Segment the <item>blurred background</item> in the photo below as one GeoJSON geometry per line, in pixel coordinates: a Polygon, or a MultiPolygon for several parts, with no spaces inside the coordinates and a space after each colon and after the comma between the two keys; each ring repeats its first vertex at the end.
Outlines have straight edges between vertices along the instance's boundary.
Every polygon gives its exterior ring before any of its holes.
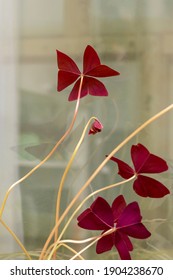
{"type": "MultiPolygon", "coordinates": [[[[56,49],[60,50],[73,58],[82,71],[82,58],[85,47],[89,44],[96,49],[103,63],[120,72],[120,76],[104,79],[110,97],[103,98],[88,96],[81,100],[79,114],[72,134],[59,148],[55,155],[28,179],[16,187],[10,195],[3,216],[4,221],[8,224],[22,241],[28,250],[38,252],[43,245],[54,223],[55,202],[58,186],[65,167],[87,121],[93,115],[97,116],[104,125],[104,130],[100,135],[86,137],[66,180],[62,200],[62,212],[73,196],[102,161],[109,152],[143,122],[173,102],[173,0],[147,0],[143,1],[133,0],[105,0],[0,0],[0,156],[0,203],[2,203],[5,193],[10,185],[29,171],[49,152],[54,144],[63,134],[70,123],[76,103],[67,101],[71,86],[60,93],[56,92],[57,82],[57,68],[56,49]]],[[[171,195],[158,200],[138,197],[134,192],[131,184],[101,194],[111,203],[113,198],[122,192],[128,203],[135,200],[140,202],[142,214],[148,228],[152,233],[151,238],[143,241],[139,240],[134,240],[135,248],[132,254],[133,259],[173,259],[173,227],[172,213],[173,209],[172,186],[173,151],[173,113],[170,112],[146,128],[116,154],[130,164],[130,146],[139,142],[147,146],[150,151],[166,159],[169,165],[169,171],[156,176],[171,190],[171,195]]],[[[104,167],[100,173],[91,183],[84,196],[92,191],[121,180],[117,174],[116,166],[111,162],[104,167]]],[[[15,258],[20,249],[8,232],[0,224],[0,258],[15,258]]],[[[79,239],[97,234],[78,229],[75,219],[64,237],[79,239]]],[[[117,259],[116,249],[107,254],[96,255],[94,247],[83,256],[90,259],[104,258],[117,259]]],[[[63,257],[69,257],[69,251],[62,251],[63,257]]],[[[83,209],[90,205],[92,198],[83,209]]]]}

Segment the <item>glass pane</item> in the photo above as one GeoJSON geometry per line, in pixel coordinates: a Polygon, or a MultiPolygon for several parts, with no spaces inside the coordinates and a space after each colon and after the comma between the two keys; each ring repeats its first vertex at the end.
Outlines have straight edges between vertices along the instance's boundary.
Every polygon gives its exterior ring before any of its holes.
{"type": "MultiPolygon", "coordinates": [[[[4,221],[9,225],[24,245],[33,259],[37,259],[55,223],[56,203],[59,185],[63,185],[60,214],[62,214],[83,186],[87,186],[61,224],[59,230],[60,234],[75,209],[93,192],[124,180],[118,173],[118,165],[111,161],[99,167],[106,157],[134,131],[147,120],[173,102],[172,87],[172,66],[173,54],[172,19],[171,14],[172,2],[160,0],[140,1],[66,0],[41,0],[37,1],[23,0],[14,0],[13,9],[8,10],[10,1],[1,0],[4,11],[0,13],[0,35],[2,50],[0,54],[1,91],[0,100],[0,124],[2,135],[0,139],[1,155],[0,167],[2,188],[0,194],[1,210],[3,210],[3,199],[9,186],[19,179],[23,178],[9,195],[3,214],[4,221]],[[97,52],[102,63],[120,72],[120,76],[110,77],[94,77],[104,84],[108,91],[108,97],[88,95],[80,99],[78,112],[76,117],[76,101],[69,102],[68,98],[74,84],[57,93],[57,64],[56,49],[70,56],[78,66],[81,72],[83,67],[83,53],[87,45],[91,45],[97,52]],[[90,117],[97,117],[103,125],[103,131],[95,135],[88,135],[89,127],[80,145],[79,140],[90,117]],[[75,119],[73,129],[56,150],[37,170],[37,166],[51,151],[57,142],[72,126],[74,115],[75,119]],[[26,178],[24,176],[29,172],[33,173],[26,178]],[[69,161],[73,164],[67,169],[69,161]]],[[[143,222],[151,233],[151,237],[141,240],[133,238],[134,251],[129,253],[133,259],[173,259],[172,238],[172,195],[166,195],[161,198],[147,198],[140,196],[134,191],[132,182],[127,182],[96,194],[85,202],[72,219],[61,239],[80,240],[98,235],[103,231],[85,230],[77,226],[77,216],[90,206],[97,196],[102,196],[110,205],[118,195],[123,195],[128,204],[135,201],[140,205],[143,222]]],[[[171,191],[173,158],[172,139],[172,114],[169,112],[141,130],[127,141],[114,155],[135,169],[131,159],[131,146],[141,142],[152,153],[166,160],[170,168],[166,173],[140,174],[135,170],[135,174],[148,176],[160,181],[171,191]]],[[[0,258],[27,258],[22,250],[10,234],[6,235],[5,225],[1,222],[0,258]]],[[[104,254],[97,254],[95,244],[81,255],[87,259],[119,259],[120,257],[115,247],[104,254]]],[[[75,252],[66,247],[61,246],[57,252],[57,259],[70,259],[75,252]]],[[[74,250],[79,251],[88,243],[81,244],[69,243],[74,250]]]]}
{"type": "Polygon", "coordinates": [[[43,37],[47,36],[48,37],[53,36],[62,35],[63,19],[63,0],[60,0],[56,1],[57,3],[54,0],[54,5],[51,5],[49,1],[41,0],[36,1],[20,0],[19,3],[20,7],[19,10],[20,22],[19,20],[20,28],[20,33],[22,37],[43,37]]]}

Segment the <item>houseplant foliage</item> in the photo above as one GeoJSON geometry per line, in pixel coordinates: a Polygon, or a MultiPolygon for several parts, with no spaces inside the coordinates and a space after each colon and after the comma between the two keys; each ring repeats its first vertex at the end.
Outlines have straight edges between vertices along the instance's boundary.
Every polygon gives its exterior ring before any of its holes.
{"type": "MultiPolygon", "coordinates": [[[[130,183],[135,193],[145,199],[146,197],[155,199],[159,199],[170,194],[169,187],[151,176],[167,171],[169,167],[166,161],[158,155],[153,154],[150,150],[141,143],[133,144],[131,148],[131,157],[132,163],[127,163],[116,156],[116,153],[130,141],[135,136],[147,126],[160,117],[173,109],[173,104],[172,104],[149,119],[129,135],[107,155],[104,157],[102,162],[84,184],[66,207],[64,211],[61,215],[61,199],[65,180],[77,153],[85,137],[100,137],[103,127],[102,123],[97,117],[93,116],[88,120],[84,127],[80,138],[71,156],[62,176],[57,192],[57,199],[55,207],[55,223],[38,257],[39,260],[48,259],[59,259],[59,248],[64,247],[68,250],[71,255],[70,259],[83,258],[82,254],[92,246],[96,246],[96,250],[95,254],[105,254],[111,250],[117,250],[120,259],[131,259],[131,253],[134,248],[133,242],[135,238],[145,240],[150,238],[153,233],[149,231],[143,221],[143,217],[139,202],[135,201],[127,202],[127,198],[123,195],[119,195],[114,197],[111,205],[102,195],[103,191],[108,191],[123,184],[130,183]],[[111,162],[114,162],[119,174],[123,179],[117,183],[105,186],[95,191],[93,191],[81,201],[80,197],[97,175],[98,177],[102,168],[111,162]],[[83,231],[92,232],[91,237],[82,240],[62,239],[71,222],[75,217],[79,230],[83,231]],[[81,209],[89,199],[94,197],[94,201],[84,210],[81,209]],[[76,244],[81,246],[80,250],[76,251],[76,244]],[[66,222],[63,223],[66,218],[66,222]]],[[[65,139],[73,133],[73,129],[78,113],[80,105],[80,100],[88,95],[103,97],[108,97],[108,92],[104,84],[100,79],[114,77],[117,79],[120,73],[106,65],[102,64],[96,51],[92,46],[88,45],[84,51],[83,60],[83,71],[80,71],[77,65],[72,58],[57,49],[58,78],[57,91],[62,91],[69,86],[73,84],[68,99],[69,102],[76,102],[74,113],[70,124],[64,135],[60,138],[47,156],[37,165],[24,176],[9,187],[3,201],[0,211],[0,220],[2,224],[17,242],[28,259],[32,259],[32,255],[22,243],[10,227],[5,222],[3,218],[4,209],[6,208],[6,203],[11,192],[17,185],[25,180],[30,176],[49,159],[65,139]]]]}

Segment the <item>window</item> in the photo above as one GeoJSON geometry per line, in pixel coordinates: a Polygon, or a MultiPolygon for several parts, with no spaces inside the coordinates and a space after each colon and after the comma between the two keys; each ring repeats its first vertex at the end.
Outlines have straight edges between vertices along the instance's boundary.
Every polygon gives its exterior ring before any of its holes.
{"type": "MultiPolygon", "coordinates": [[[[0,12],[0,38],[4,47],[0,57],[1,88],[0,103],[0,128],[2,132],[0,137],[1,157],[0,167],[1,197],[3,197],[9,185],[32,169],[51,149],[67,128],[73,115],[75,102],[67,102],[69,92],[69,88],[60,93],[56,92],[57,74],[56,49],[68,54],[82,67],[82,57],[85,47],[89,44],[95,47],[101,58],[102,62],[119,71],[121,75],[114,79],[105,79],[105,84],[109,92],[109,98],[97,98],[89,96],[81,100],[80,109],[74,129],[74,133],[65,141],[54,155],[42,167],[26,180],[17,186],[11,194],[7,207],[4,213],[4,218],[24,243],[27,248],[32,251],[41,247],[44,243],[54,223],[55,204],[58,186],[66,165],[82,132],[85,123],[91,115],[96,115],[104,123],[104,129],[100,137],[86,139],[80,149],[65,183],[62,200],[63,210],[78,190],[110,151],[145,120],[173,102],[172,88],[173,74],[172,65],[173,55],[172,51],[173,39],[172,32],[171,1],[156,0],[143,2],[137,1],[69,0],[19,0],[13,1],[13,8],[9,9],[11,1],[0,0],[0,12]]],[[[159,200],[150,199],[146,200],[135,196],[131,185],[114,190],[106,194],[107,199],[111,202],[112,197],[121,193],[127,196],[129,200],[134,199],[142,202],[143,217],[149,217],[154,220],[158,218],[164,220],[161,225],[156,222],[148,223],[153,234],[150,240],[142,243],[142,247],[134,251],[133,258],[150,259],[171,259],[173,255],[172,243],[173,229],[168,221],[172,220],[172,197],[159,200]]],[[[169,176],[159,175],[161,180],[171,188],[173,150],[172,145],[172,114],[170,113],[146,128],[117,153],[124,160],[130,161],[129,150],[132,144],[140,142],[147,145],[152,152],[165,158],[170,164],[169,176]]],[[[79,198],[83,200],[85,194],[118,180],[114,166],[107,164],[96,178],[92,182],[86,193],[79,198]]],[[[4,258],[4,253],[21,251],[1,224],[2,234],[0,238],[1,258],[4,258]],[[8,248],[3,246],[5,240],[8,244],[8,248]]],[[[80,233],[77,229],[74,221],[65,237],[72,238],[68,232],[74,232],[75,238],[81,238],[80,233]]],[[[86,257],[91,259],[98,258],[93,247],[86,257]]],[[[104,257],[114,259],[119,257],[114,252],[104,257]]]]}

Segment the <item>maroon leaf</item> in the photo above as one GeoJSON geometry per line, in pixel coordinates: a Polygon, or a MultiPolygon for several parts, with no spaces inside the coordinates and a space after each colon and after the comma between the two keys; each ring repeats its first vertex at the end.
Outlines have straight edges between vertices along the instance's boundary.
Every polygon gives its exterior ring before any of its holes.
{"type": "Polygon", "coordinates": [[[119,72],[116,71],[105,65],[101,65],[99,57],[95,50],[91,46],[87,46],[84,52],[83,61],[83,74],[80,71],[78,67],[74,61],[70,57],[63,53],[57,50],[58,75],[58,80],[57,91],[61,91],[76,81],[75,85],[70,93],[68,100],[71,101],[75,100],[78,98],[82,98],[88,94],[95,96],[107,96],[108,92],[103,83],[92,77],[109,77],[119,75],[119,72]],[[79,92],[81,79],[83,75],[83,79],[82,85],[81,92],[79,92]]]}
{"type": "Polygon", "coordinates": [[[123,239],[121,233],[117,231],[116,233],[115,231],[115,245],[117,249],[121,259],[124,260],[131,260],[131,257],[129,253],[129,250],[126,240],[123,239]]]}
{"type": "Polygon", "coordinates": [[[121,229],[121,233],[122,232],[134,238],[141,239],[145,239],[151,236],[151,234],[142,223],[137,223],[135,224],[130,226],[124,227],[121,229]]]}
{"type": "MultiPolygon", "coordinates": [[[[102,238],[98,240],[96,248],[96,253],[99,254],[100,254],[107,251],[111,250],[114,244],[114,235],[112,234],[108,234],[110,235],[106,235],[102,237],[102,238]]],[[[105,232],[104,230],[103,234],[105,232]]]]}
{"type": "Polygon", "coordinates": [[[126,206],[126,203],[124,198],[123,195],[119,195],[113,202],[112,205],[112,209],[114,218],[114,222],[116,222],[119,217],[122,213],[126,206]]]}
{"type": "Polygon", "coordinates": [[[124,178],[127,179],[131,178],[134,174],[134,171],[129,165],[122,161],[117,158],[113,157],[112,157],[109,159],[117,163],[118,165],[118,174],[124,178]]]}
{"type": "MultiPolygon", "coordinates": [[[[73,101],[77,99],[78,97],[79,91],[80,81],[81,83],[80,78],[75,84],[71,92],[70,93],[68,100],[71,101],[73,101]]],[[[83,80],[83,82],[82,89],[80,94],[80,98],[82,98],[88,94],[88,90],[87,87],[84,86],[85,80],[83,80]]]]}
{"type": "Polygon", "coordinates": [[[93,69],[92,69],[86,73],[85,74],[85,75],[90,76],[104,78],[102,77],[107,77],[119,75],[120,73],[116,71],[105,65],[100,65],[98,66],[93,69]]]}
{"type": "MultiPolygon", "coordinates": [[[[107,90],[102,82],[101,82],[94,78],[84,77],[81,91],[80,96],[80,98],[82,98],[88,94],[96,96],[107,96],[108,94],[107,90]]],[[[75,84],[71,92],[70,91],[69,101],[72,101],[77,99],[78,97],[80,81],[79,79],[75,84]]]]}
{"type": "Polygon", "coordinates": [[[88,209],[87,209],[77,218],[79,222],[78,225],[82,227],[83,228],[88,229],[103,230],[109,228],[113,226],[114,222],[112,211],[110,206],[107,202],[107,201],[100,197],[98,197],[88,209]]]}
{"type": "Polygon", "coordinates": [[[118,173],[122,178],[128,179],[134,175],[135,173],[137,178],[134,183],[133,186],[134,189],[137,194],[143,197],[147,197],[158,198],[162,197],[170,193],[169,191],[163,184],[156,180],[146,176],[141,175],[141,173],[160,173],[166,171],[168,168],[166,161],[159,157],[150,153],[142,144],[136,144],[138,145],[133,145],[131,149],[131,155],[134,166],[134,170],[126,163],[118,159],[119,158],[111,157],[110,159],[118,164],[118,169],[119,167],[118,173]]]}
{"type": "Polygon", "coordinates": [[[163,184],[156,180],[152,178],[146,176],[140,175],[138,175],[138,177],[135,181],[133,185],[133,187],[136,193],[141,196],[144,197],[159,198],[163,197],[171,192],[163,185],[163,184]]]}
{"type": "Polygon", "coordinates": [[[121,194],[112,202],[112,209],[104,198],[99,197],[92,203],[91,207],[85,210],[78,218],[78,225],[86,229],[97,230],[103,230],[101,238],[97,241],[96,252],[99,254],[111,250],[114,245],[117,249],[121,259],[131,259],[129,252],[133,250],[133,246],[129,237],[130,236],[135,238],[142,239],[148,238],[151,234],[141,222],[142,216],[141,217],[139,206],[137,202],[133,202],[127,205],[124,198],[121,194]],[[104,235],[108,229],[113,229],[113,232],[106,235],[104,235]]]}
{"type": "Polygon", "coordinates": [[[89,45],[88,45],[85,50],[84,52],[83,63],[83,73],[84,75],[96,67],[100,65],[100,60],[98,55],[96,51],[89,45]]]}
{"type": "Polygon", "coordinates": [[[135,224],[141,222],[142,216],[141,217],[139,206],[137,202],[133,202],[129,204],[128,204],[121,215],[120,216],[117,222],[117,228],[127,227],[135,224]]]}
{"type": "Polygon", "coordinates": [[[58,91],[62,91],[65,88],[72,84],[78,77],[79,76],[73,73],[67,72],[60,70],[58,72],[58,84],[57,89],[58,91]]]}
{"type": "Polygon", "coordinates": [[[88,94],[95,96],[107,96],[108,94],[107,90],[102,82],[94,78],[85,77],[87,78],[85,78],[84,89],[86,86],[88,94]]]}
{"type": "Polygon", "coordinates": [[[141,173],[160,173],[167,170],[168,168],[166,161],[159,157],[150,153],[142,144],[137,144],[139,145],[133,145],[131,149],[131,155],[135,170],[138,174],[141,173]]]}
{"type": "Polygon", "coordinates": [[[62,70],[66,72],[72,73],[78,75],[82,74],[81,73],[77,65],[76,64],[70,57],[63,53],[57,50],[57,58],[58,70],[62,70]]]}
{"type": "Polygon", "coordinates": [[[105,229],[107,225],[92,212],[91,209],[87,209],[77,218],[78,220],[78,225],[83,228],[85,229],[92,230],[103,230],[105,229]]]}
{"type": "Polygon", "coordinates": [[[92,212],[98,217],[98,219],[102,220],[107,226],[113,226],[114,222],[114,220],[112,210],[110,206],[107,201],[103,198],[102,197],[98,197],[93,203],[90,208],[91,208],[92,212]]]}

